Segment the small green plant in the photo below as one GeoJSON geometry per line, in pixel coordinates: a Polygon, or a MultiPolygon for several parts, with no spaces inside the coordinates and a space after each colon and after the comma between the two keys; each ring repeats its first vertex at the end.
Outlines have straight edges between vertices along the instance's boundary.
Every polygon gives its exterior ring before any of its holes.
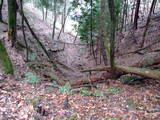
{"type": "Polygon", "coordinates": [[[107,120],[120,120],[117,118],[110,118],[107,120]]]}
{"type": "Polygon", "coordinates": [[[64,94],[64,93],[69,94],[73,94],[75,93],[71,90],[71,86],[70,85],[66,85],[64,86],[59,86],[59,93],[64,94]]]}
{"type": "Polygon", "coordinates": [[[31,52],[29,52],[29,56],[28,57],[29,61],[33,61],[36,60],[37,56],[37,53],[31,52]]]}
{"type": "Polygon", "coordinates": [[[40,79],[35,73],[31,72],[27,72],[26,74],[25,72],[25,76],[23,80],[24,82],[34,84],[34,83],[38,83],[40,80],[40,79]]]}
{"type": "Polygon", "coordinates": [[[36,106],[41,100],[41,98],[27,98],[26,100],[27,104],[30,104],[34,106],[32,107],[36,107],[36,106]]]}
{"type": "Polygon", "coordinates": [[[80,91],[80,94],[83,96],[91,95],[93,93],[87,90],[83,89],[80,91]]]}
{"type": "Polygon", "coordinates": [[[108,88],[107,87],[106,92],[113,94],[115,94],[121,92],[121,89],[117,88],[108,88]]]}
{"type": "Polygon", "coordinates": [[[72,115],[68,118],[64,120],[77,120],[77,116],[78,118],[77,114],[74,114],[72,115]]]}
{"type": "Polygon", "coordinates": [[[133,100],[126,100],[125,104],[126,104],[131,107],[136,107],[136,105],[133,100]]]}
{"type": "Polygon", "coordinates": [[[49,75],[51,79],[57,79],[59,77],[55,74],[52,73],[49,75]]]}
{"type": "Polygon", "coordinates": [[[137,79],[137,76],[125,75],[124,75],[120,77],[120,82],[124,84],[128,84],[132,82],[136,79],[137,79]]]}
{"type": "Polygon", "coordinates": [[[103,97],[104,95],[103,91],[97,90],[96,89],[93,93],[93,95],[99,97],[103,97]]]}

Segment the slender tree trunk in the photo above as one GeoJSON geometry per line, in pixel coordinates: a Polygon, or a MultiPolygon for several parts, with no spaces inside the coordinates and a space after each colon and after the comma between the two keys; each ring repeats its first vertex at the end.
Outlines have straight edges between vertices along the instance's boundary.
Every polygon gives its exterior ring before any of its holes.
{"type": "Polygon", "coordinates": [[[132,9],[131,18],[131,25],[133,23],[133,19],[135,7],[136,2],[134,1],[132,9]]]}
{"type": "Polygon", "coordinates": [[[155,14],[155,9],[157,1],[156,1],[153,6],[153,14],[155,14]]]}
{"type": "Polygon", "coordinates": [[[0,7],[0,22],[3,22],[2,11],[3,4],[4,0],[1,0],[0,7]]]}
{"type": "Polygon", "coordinates": [[[46,20],[48,16],[48,9],[46,7],[45,19],[46,20]]]}
{"type": "Polygon", "coordinates": [[[63,13],[64,14],[63,17],[64,15],[63,20],[63,27],[62,31],[63,33],[65,29],[65,25],[67,17],[65,16],[67,16],[66,13],[66,9],[67,1],[65,0],[63,13]]]}
{"type": "Polygon", "coordinates": [[[101,5],[100,20],[99,33],[100,39],[99,44],[100,42],[100,50],[101,54],[103,57],[104,64],[107,65],[107,56],[106,52],[107,50],[105,48],[105,43],[107,43],[106,39],[107,41],[106,36],[106,25],[105,27],[106,21],[106,0],[101,0],[101,5]]]}
{"type": "Polygon", "coordinates": [[[153,11],[154,7],[155,3],[156,5],[157,0],[153,0],[152,3],[149,14],[147,20],[146,25],[142,38],[142,42],[140,47],[142,48],[143,47],[145,42],[145,38],[148,28],[151,18],[151,15],[153,11]]]}
{"type": "Polygon", "coordinates": [[[91,5],[90,12],[91,12],[90,15],[90,45],[89,43],[90,47],[90,52],[93,56],[94,59],[97,65],[97,60],[94,48],[94,44],[93,35],[93,14],[94,16],[93,11],[93,0],[90,1],[91,3],[90,7],[91,5]]]}
{"type": "Polygon", "coordinates": [[[8,33],[9,39],[10,39],[12,43],[12,47],[15,45],[16,39],[17,30],[16,29],[17,12],[18,6],[16,2],[16,0],[8,0],[8,33]]]}
{"type": "Polygon", "coordinates": [[[45,15],[44,11],[44,7],[42,5],[42,18],[43,16],[42,20],[43,20],[45,19],[44,15],[45,17],[44,13],[45,15]]]}
{"type": "Polygon", "coordinates": [[[22,28],[23,38],[25,43],[26,49],[26,60],[28,63],[29,59],[29,52],[28,45],[25,32],[24,27],[24,18],[23,5],[23,0],[20,0],[20,9],[22,10],[20,10],[22,17],[21,15],[22,19],[22,23],[21,24],[22,28]]]}
{"type": "Polygon", "coordinates": [[[58,38],[59,39],[62,32],[64,32],[64,29],[67,17],[69,16],[67,15],[64,20],[64,24],[63,22],[61,29],[59,33],[58,38]]]}
{"type": "Polygon", "coordinates": [[[54,16],[53,29],[52,36],[52,40],[54,40],[55,32],[56,27],[57,15],[57,0],[54,0],[54,16]]]}
{"type": "Polygon", "coordinates": [[[117,22],[116,18],[115,5],[114,0],[108,0],[109,6],[110,15],[111,19],[111,28],[110,43],[110,58],[111,72],[111,73],[114,78],[115,72],[115,39],[116,25],[116,20],[117,22]]]}
{"type": "Polygon", "coordinates": [[[135,12],[134,23],[134,30],[136,30],[138,25],[139,12],[140,4],[141,0],[137,0],[136,8],[135,12]]]}

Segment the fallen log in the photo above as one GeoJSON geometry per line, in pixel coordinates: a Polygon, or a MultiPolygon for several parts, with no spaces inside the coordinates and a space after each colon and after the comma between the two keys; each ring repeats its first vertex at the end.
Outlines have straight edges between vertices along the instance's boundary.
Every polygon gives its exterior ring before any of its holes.
{"type": "MultiPolygon", "coordinates": [[[[154,58],[146,59],[142,61],[132,65],[133,66],[128,67],[117,65],[116,68],[116,78],[118,78],[123,75],[131,73],[132,74],[133,74],[147,78],[158,79],[160,79],[160,71],[151,70],[142,68],[145,67],[150,67],[155,65],[160,64],[160,57],[156,58],[154,58]]],[[[103,71],[107,71],[107,73],[102,77],[106,77],[104,79],[96,78],[95,80],[95,78],[90,80],[91,81],[85,80],[86,81],[82,80],[76,81],[75,83],[71,83],[71,85],[78,85],[89,84],[93,83],[104,82],[104,80],[105,79],[106,82],[106,79],[112,79],[112,77],[110,73],[111,69],[109,66],[105,66],[107,67],[100,67],[89,69],[83,70],[80,72],[86,72],[103,71]]]]}
{"type": "Polygon", "coordinates": [[[98,83],[106,83],[107,81],[107,79],[112,79],[112,77],[111,73],[107,73],[104,75],[98,76],[94,75],[87,79],[83,79],[74,81],[73,80],[69,81],[69,84],[74,87],[81,87],[86,86],[88,86],[86,85],[91,86],[98,83]]]}
{"type": "MultiPolygon", "coordinates": [[[[116,71],[120,76],[126,74],[134,74],[142,77],[154,79],[160,79],[160,71],[153,70],[142,68],[133,67],[129,67],[118,65],[115,66],[116,70],[116,71]]],[[[106,71],[110,72],[111,68],[109,67],[105,67],[101,68],[98,68],[83,70],[80,72],[85,72],[100,71],[106,71]]],[[[109,78],[110,80],[110,75],[109,78]]]]}
{"type": "MultiPolygon", "coordinates": [[[[140,62],[136,63],[129,67],[151,67],[149,66],[160,64],[160,57],[156,58],[152,58],[146,59],[140,62]]],[[[104,66],[106,67],[100,67],[89,69],[82,70],[81,72],[87,72],[100,71],[106,71],[110,72],[111,70],[112,69],[108,66],[104,66]]]]}
{"type": "Polygon", "coordinates": [[[116,65],[116,69],[124,73],[128,73],[127,74],[129,73],[137,75],[143,77],[147,78],[156,79],[160,80],[160,71],[147,69],[143,68],[129,67],[124,66],[116,65]]]}

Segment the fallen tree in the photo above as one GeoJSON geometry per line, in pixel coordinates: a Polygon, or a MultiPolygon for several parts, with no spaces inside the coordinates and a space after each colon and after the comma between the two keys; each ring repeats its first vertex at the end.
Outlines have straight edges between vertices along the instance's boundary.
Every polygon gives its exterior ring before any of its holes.
{"type": "Polygon", "coordinates": [[[128,73],[127,74],[129,73],[144,77],[144,78],[159,79],[160,81],[160,71],[156,70],[152,70],[143,68],[129,67],[124,66],[116,65],[116,69],[119,71],[120,71],[124,73],[128,73]]]}
{"type": "MultiPolygon", "coordinates": [[[[143,68],[131,67],[129,67],[117,65],[115,66],[116,70],[116,73],[114,77],[115,79],[115,77],[118,78],[123,75],[128,74],[132,74],[140,76],[145,78],[156,79],[160,80],[160,71],[156,70],[152,70],[143,68]]],[[[108,71],[105,75],[104,77],[106,78],[96,78],[92,79],[92,78],[89,80],[81,80],[69,83],[73,86],[79,86],[83,85],[81,86],[88,84],[92,84],[97,83],[104,82],[108,79],[112,79],[113,78],[110,72],[111,68],[109,67],[103,67],[101,68],[95,68],[91,69],[83,70],[80,72],[85,72],[100,71],[108,71]]]]}
{"type": "MultiPolygon", "coordinates": [[[[158,64],[160,64],[160,57],[156,58],[152,58],[146,59],[142,61],[132,65],[132,66],[129,67],[148,67],[158,64]]],[[[105,67],[99,67],[91,69],[82,70],[81,72],[86,72],[99,71],[106,71],[110,72],[111,68],[107,66],[105,67]]]]}
{"type": "MultiPolygon", "coordinates": [[[[115,77],[118,78],[123,75],[128,74],[132,74],[140,76],[146,78],[156,79],[160,80],[160,71],[156,70],[154,70],[146,69],[148,67],[154,66],[155,65],[160,64],[160,57],[156,58],[146,59],[133,65],[129,67],[118,65],[114,66],[116,67],[116,72],[115,77]],[[147,67],[145,68],[143,68],[143,67],[147,67]]],[[[105,67],[100,67],[89,69],[83,70],[80,72],[91,72],[89,73],[96,71],[107,71],[107,73],[101,77],[104,77],[102,78],[100,77],[94,78],[91,77],[90,80],[80,80],[73,82],[69,83],[73,86],[81,86],[81,85],[97,83],[106,81],[108,79],[112,79],[112,77],[111,72],[110,74],[111,68],[107,66],[105,67]]]]}

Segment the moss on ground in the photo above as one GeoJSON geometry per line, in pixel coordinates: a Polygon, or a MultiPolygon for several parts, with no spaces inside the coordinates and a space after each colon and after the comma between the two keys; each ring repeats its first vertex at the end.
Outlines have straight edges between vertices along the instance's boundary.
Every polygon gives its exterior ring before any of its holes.
{"type": "Polygon", "coordinates": [[[2,67],[2,69],[5,73],[9,74],[13,74],[14,72],[13,68],[12,63],[5,48],[1,40],[0,41],[0,67],[2,67]]]}

